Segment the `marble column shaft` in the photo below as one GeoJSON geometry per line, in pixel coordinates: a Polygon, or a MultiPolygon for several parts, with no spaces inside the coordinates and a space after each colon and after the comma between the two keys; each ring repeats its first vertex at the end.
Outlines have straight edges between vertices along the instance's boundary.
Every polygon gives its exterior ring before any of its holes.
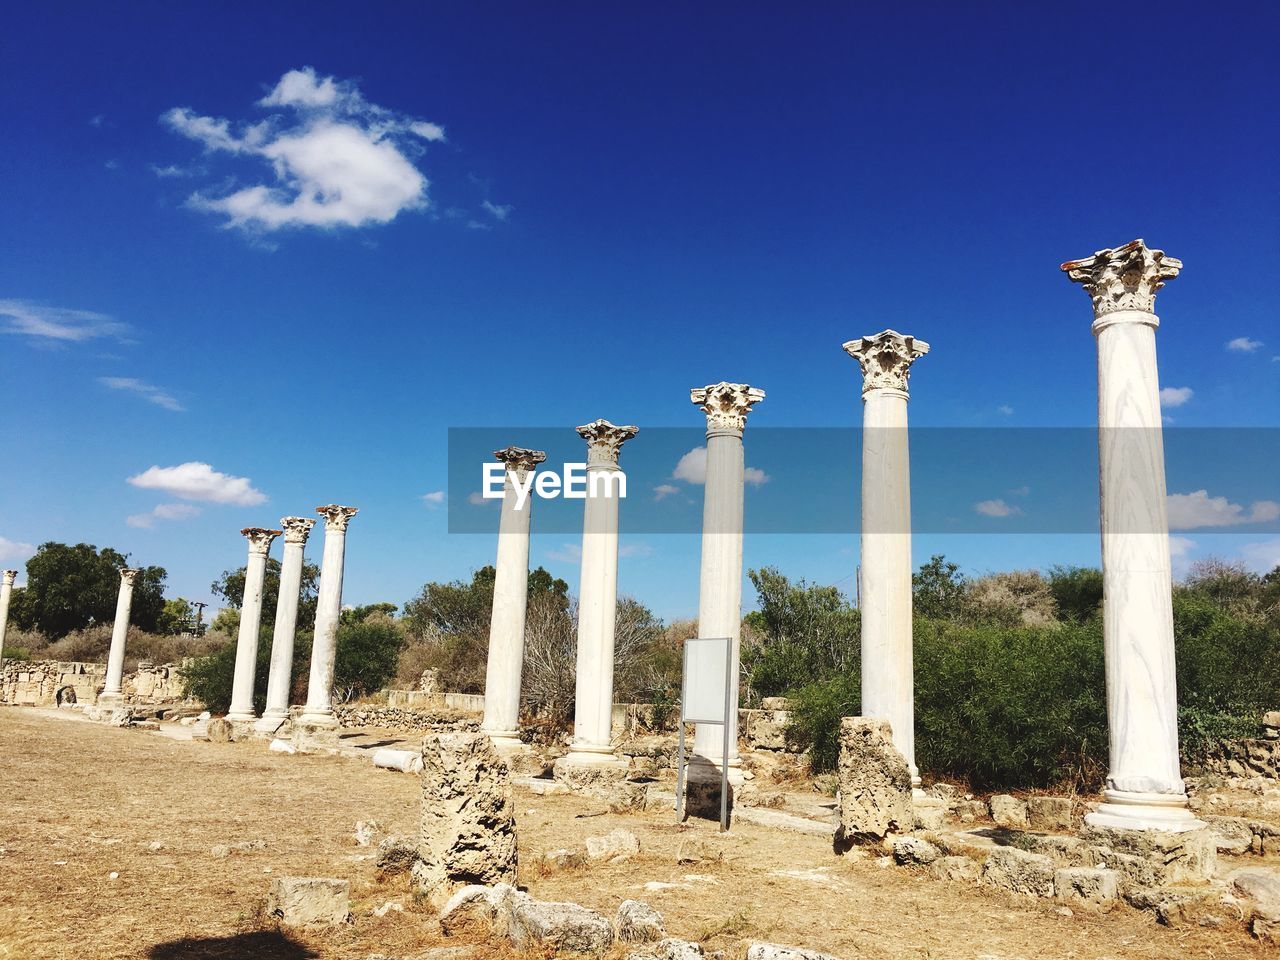
{"type": "Polygon", "coordinates": [[[337,721],[333,714],[332,697],[336,656],[336,637],[340,619],[344,570],[346,530],[351,519],[359,510],[354,507],[332,504],[315,508],[325,518],[325,533],[306,703],[300,722],[322,727],[337,727],[337,721]]]}
{"type": "Polygon", "coordinates": [[[0,573],[0,665],[3,665],[3,650],[7,627],[8,615],[12,592],[18,571],[14,570],[5,570],[0,573]]]}
{"type": "Polygon", "coordinates": [[[123,703],[123,693],[122,689],[126,639],[129,624],[133,587],[139,569],[123,568],[120,572],[120,583],[109,654],[104,688],[98,699],[98,704],[106,707],[123,703]]]}
{"type": "MultiPolygon", "coordinates": [[[[750,409],[765,398],[765,391],[743,384],[723,382],[691,390],[691,401],[702,409],[707,419],[707,457],[705,477],[703,531],[701,549],[698,634],[705,638],[731,637],[731,701],[729,739],[729,763],[733,780],[738,780],[740,763],[737,734],[743,561],[744,459],[743,434],[750,409]]],[[[723,751],[724,730],[720,725],[697,724],[692,753],[704,761],[690,768],[690,777],[718,775],[723,751]]]]}
{"type": "Polygon", "coordinates": [[[271,543],[282,531],[262,528],[243,528],[241,533],[249,542],[234,670],[232,696],[227,720],[246,721],[255,719],[254,692],[266,566],[271,543]]]}
{"type": "Polygon", "coordinates": [[[514,473],[521,481],[546,458],[545,452],[510,446],[494,452],[495,458],[506,465],[506,471],[500,521],[486,673],[484,716],[481,728],[501,750],[519,747],[519,710],[528,590],[530,517],[534,496],[526,497],[523,507],[517,508],[517,492],[511,478],[514,473]]]}
{"type": "Polygon", "coordinates": [[[863,372],[863,404],[861,514],[861,715],[890,722],[895,745],[908,761],[914,788],[921,786],[914,751],[914,699],[912,609],[912,574],[909,451],[907,421],[909,373],[913,362],[929,351],[928,343],[890,330],[844,343],[844,350],[858,361],[863,372]]]}
{"type": "Polygon", "coordinates": [[[313,518],[295,517],[291,516],[280,519],[285,537],[278,598],[274,627],[265,708],[257,727],[264,732],[274,731],[288,716],[289,698],[292,674],[294,646],[303,570],[305,545],[311,528],[317,521],[313,518]]]}
{"type": "Polygon", "coordinates": [[[620,474],[618,459],[621,445],[639,432],[636,426],[617,426],[604,419],[576,428],[588,444],[587,489],[584,511],[576,669],[574,738],[567,758],[570,762],[594,764],[614,762],[611,733],[612,719],[615,634],[616,629],[619,520],[618,481],[608,479],[610,474],[620,474]]]}
{"type": "Polygon", "coordinates": [[[1104,592],[1103,619],[1110,757],[1103,804],[1086,818],[1091,825],[1142,830],[1184,831],[1204,825],[1190,813],[1179,761],[1171,560],[1169,551],[1166,488],[1155,337],[1159,321],[1154,312],[1155,293],[1181,270],[1181,262],[1137,241],[1061,265],[1071,280],[1082,284],[1093,300],[1098,359],[1101,519],[1104,592]]]}

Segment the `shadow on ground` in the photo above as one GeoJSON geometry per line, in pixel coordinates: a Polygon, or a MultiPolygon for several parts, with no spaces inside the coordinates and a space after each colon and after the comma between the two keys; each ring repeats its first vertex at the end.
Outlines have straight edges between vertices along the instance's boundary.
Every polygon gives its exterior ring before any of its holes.
{"type": "Polygon", "coordinates": [[[320,956],[308,947],[277,930],[263,930],[223,937],[175,940],[153,946],[147,954],[148,960],[312,960],[320,956]]]}

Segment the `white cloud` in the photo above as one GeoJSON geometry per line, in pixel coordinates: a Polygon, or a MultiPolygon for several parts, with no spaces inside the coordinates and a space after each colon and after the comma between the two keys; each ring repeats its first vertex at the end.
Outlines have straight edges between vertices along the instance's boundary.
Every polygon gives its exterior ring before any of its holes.
{"type": "Polygon", "coordinates": [[[156,176],[163,179],[176,178],[185,178],[200,175],[206,172],[204,168],[198,166],[184,167],[173,164],[162,166],[155,164],[150,164],[150,168],[156,176]]]}
{"type": "Polygon", "coordinates": [[[122,339],[129,331],[129,327],[103,314],[88,311],[46,306],[19,299],[0,299],[0,333],[23,335],[39,341],[78,342],[102,338],[122,339]]]}
{"type": "Polygon", "coordinates": [[[1247,566],[1251,569],[1266,573],[1280,567],[1280,538],[1248,544],[1241,548],[1240,553],[1247,566]]]}
{"type": "Polygon", "coordinates": [[[1030,495],[1032,489],[1027,485],[1025,485],[1020,487],[1012,489],[1008,492],[1012,495],[1020,497],[1026,497],[1030,495]]]}
{"type": "Polygon", "coordinates": [[[1188,402],[1195,395],[1191,387],[1164,387],[1159,392],[1159,399],[1161,406],[1170,408],[1179,407],[1188,402]]]}
{"type": "Polygon", "coordinates": [[[976,502],[973,507],[974,511],[985,516],[997,518],[1003,518],[1023,513],[1020,508],[1009,504],[1004,499],[994,499],[976,502]]]}
{"type": "Polygon", "coordinates": [[[654,488],[654,497],[655,501],[660,501],[679,492],[679,488],[671,484],[660,484],[654,488]]]}
{"type": "Polygon", "coordinates": [[[0,564],[20,563],[28,559],[36,553],[36,547],[32,544],[10,540],[0,535],[0,564]]]}
{"type": "Polygon", "coordinates": [[[172,411],[180,412],[186,410],[177,399],[162,389],[134,378],[114,377],[99,377],[98,382],[111,389],[132,392],[152,403],[172,411]]]}
{"type": "Polygon", "coordinates": [[[577,564],[581,562],[581,546],[577,544],[564,544],[559,550],[551,550],[546,553],[546,557],[551,560],[556,561],[577,564]]]}
{"type": "Polygon", "coordinates": [[[1186,537],[1172,535],[1168,538],[1172,570],[1176,576],[1181,577],[1187,573],[1191,565],[1191,551],[1197,547],[1196,541],[1186,537]]]}
{"type": "Polygon", "coordinates": [[[998,412],[1006,416],[1010,416],[1014,414],[1014,409],[1010,405],[1004,404],[997,408],[998,412]]]}
{"type": "Polygon", "coordinates": [[[317,74],[312,67],[288,71],[257,106],[276,110],[259,122],[234,124],[227,119],[203,116],[186,107],[173,108],[160,117],[163,123],[176,133],[202,144],[207,152],[259,159],[270,166],[273,179],[218,195],[197,191],[187,199],[192,207],[226,216],[228,226],[270,231],[288,227],[355,227],[392,221],[402,211],[426,208],[428,182],[411,159],[423,149],[418,141],[439,142],[445,138],[441,126],[395,112],[364,100],[355,83],[317,74]]]}
{"type": "Polygon", "coordinates": [[[654,548],[649,544],[642,542],[637,542],[620,545],[618,553],[620,558],[635,557],[647,557],[654,554],[654,548]]]}
{"type": "Polygon", "coordinates": [[[128,479],[129,483],[139,488],[160,490],[182,499],[245,506],[251,506],[266,502],[267,496],[253,488],[250,479],[243,477],[235,477],[213,470],[209,464],[201,462],[188,462],[172,467],[153,466],[142,473],[128,479]]]}
{"type": "Polygon", "coordinates": [[[1169,494],[1167,499],[1169,528],[1174,529],[1194,529],[1204,527],[1229,526],[1242,524],[1268,522],[1280,519],[1280,503],[1267,500],[1255,501],[1247,510],[1244,505],[1230,502],[1226,497],[1210,497],[1205,489],[1186,494],[1169,494]]]}
{"type": "Polygon", "coordinates": [[[494,204],[488,200],[484,200],[481,205],[483,209],[499,221],[507,221],[513,209],[513,205],[502,205],[494,204]]]}
{"type": "Polygon", "coordinates": [[[468,503],[475,506],[500,506],[503,501],[503,497],[485,497],[481,491],[475,491],[468,495],[468,503]]]}
{"type": "MultiPolygon", "coordinates": [[[[696,447],[681,457],[672,474],[672,478],[698,485],[705,484],[707,452],[705,447],[696,447]]],[[[754,486],[760,486],[767,482],[770,478],[762,469],[751,467],[744,467],[744,482],[754,486]]]]}
{"type": "Polygon", "coordinates": [[[188,519],[197,516],[201,513],[200,508],[187,504],[173,503],[171,504],[160,504],[148,513],[137,514],[126,517],[126,524],[132,527],[146,529],[151,528],[156,520],[169,520],[174,521],[188,519]]]}
{"type": "Polygon", "coordinates": [[[445,491],[441,490],[426,493],[422,496],[422,500],[430,507],[434,508],[444,503],[445,499],[445,491]]]}
{"type": "Polygon", "coordinates": [[[1225,343],[1226,350],[1238,352],[1251,353],[1256,351],[1264,345],[1262,341],[1254,340],[1246,336],[1234,338],[1225,343]]]}
{"type": "Polygon", "coordinates": [[[90,118],[88,122],[91,127],[100,128],[104,125],[106,119],[104,114],[97,114],[90,118]]]}

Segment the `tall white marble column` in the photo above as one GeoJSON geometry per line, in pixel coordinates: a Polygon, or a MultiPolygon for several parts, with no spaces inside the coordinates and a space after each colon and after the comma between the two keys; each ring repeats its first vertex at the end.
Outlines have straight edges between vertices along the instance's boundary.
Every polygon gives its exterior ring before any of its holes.
{"type": "Polygon", "coordinates": [[[8,614],[12,592],[18,570],[5,570],[0,573],[0,665],[3,665],[3,650],[7,627],[8,614]]]}
{"type": "Polygon", "coordinates": [[[325,532],[306,705],[299,722],[324,727],[337,727],[332,705],[332,694],[336,653],[336,637],[340,619],[344,568],[346,530],[352,517],[358,513],[358,508],[332,504],[315,508],[325,519],[325,532]]]}
{"type": "Polygon", "coordinates": [[[1104,803],[1086,818],[1089,825],[1144,830],[1184,831],[1204,825],[1191,814],[1179,763],[1172,592],[1161,415],[1156,357],[1154,299],[1157,291],[1181,270],[1181,261],[1149,248],[1140,239],[1115,249],[1102,250],[1087,258],[1061,264],[1071,280],[1082,284],[1092,299],[1095,319],[1092,326],[1098,349],[1099,429],[1102,553],[1104,583],[1104,639],[1110,756],[1104,803]]]}
{"type": "MultiPolygon", "coordinates": [[[[734,708],[730,711],[730,779],[737,784],[741,779],[737,729],[737,693],[740,670],[741,603],[743,568],[744,459],[743,436],[746,420],[753,406],[765,398],[765,391],[743,384],[723,382],[691,390],[690,398],[706,415],[707,458],[705,478],[699,602],[699,637],[732,639],[732,696],[734,708]]],[[[724,731],[719,725],[700,724],[696,727],[693,748],[695,759],[689,770],[690,778],[719,777],[724,731]]]]}
{"type": "Polygon", "coordinates": [[[546,458],[545,452],[511,446],[494,452],[495,458],[507,466],[501,511],[486,674],[484,715],[482,729],[499,749],[512,749],[520,746],[518,726],[528,588],[530,518],[533,498],[531,494],[519,508],[512,475],[521,481],[546,458]]]}
{"type": "Polygon", "coordinates": [[[912,618],[912,576],[909,456],[907,420],[909,374],[912,363],[930,350],[928,343],[890,330],[844,343],[843,349],[858,361],[863,373],[863,433],[861,527],[861,714],[890,723],[895,745],[908,761],[914,789],[921,787],[914,751],[914,700],[912,618]]]}
{"type": "Polygon", "coordinates": [[[262,528],[243,528],[240,533],[248,539],[248,552],[239,626],[231,702],[227,720],[248,721],[255,719],[255,707],[253,702],[266,565],[271,543],[282,531],[262,528]]]}
{"type": "Polygon", "coordinates": [[[611,741],[617,588],[619,518],[619,480],[610,478],[622,476],[618,461],[621,445],[638,433],[637,426],[617,426],[603,419],[578,427],[577,431],[587,442],[587,496],[584,509],[576,673],[574,737],[567,762],[596,765],[617,763],[611,741]]]}
{"type": "Polygon", "coordinates": [[[303,569],[305,545],[312,527],[317,521],[313,518],[289,516],[280,520],[285,540],[276,613],[274,624],[266,701],[263,715],[254,726],[256,730],[266,733],[274,732],[288,717],[288,711],[295,636],[303,569]]]}
{"type": "Polygon", "coordinates": [[[130,616],[133,587],[139,569],[123,568],[120,572],[120,583],[104,688],[97,701],[99,707],[115,707],[123,704],[123,693],[122,688],[125,647],[130,616]]]}

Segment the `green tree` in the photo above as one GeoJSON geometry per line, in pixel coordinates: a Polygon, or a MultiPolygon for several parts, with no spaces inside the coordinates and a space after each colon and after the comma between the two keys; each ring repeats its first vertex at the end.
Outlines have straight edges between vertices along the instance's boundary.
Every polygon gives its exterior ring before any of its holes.
{"type": "Polygon", "coordinates": [[[363,619],[341,624],[337,632],[334,677],[334,698],[336,702],[344,702],[375,692],[383,687],[396,674],[400,652],[404,644],[404,633],[399,623],[383,611],[363,619]]]}
{"type": "Polygon", "coordinates": [[[165,602],[160,615],[157,619],[156,632],[167,635],[177,635],[192,629],[194,625],[194,614],[192,604],[183,598],[176,598],[165,602]]]}
{"type": "Polygon", "coordinates": [[[1055,566],[1049,571],[1048,582],[1059,620],[1083,623],[1100,613],[1103,597],[1103,579],[1101,569],[1071,566],[1055,566]]]}
{"type": "Polygon", "coordinates": [[[957,564],[946,561],[944,555],[933,555],[913,576],[912,581],[914,614],[919,617],[947,620],[957,620],[962,618],[967,594],[967,580],[960,572],[957,564]]]}
{"type": "MultiPolygon", "coordinates": [[[[11,605],[11,617],[18,628],[38,630],[51,639],[58,639],[75,630],[83,629],[94,623],[113,622],[120,581],[119,570],[128,565],[128,556],[108,547],[100,549],[84,542],[73,546],[47,541],[26,564],[28,587],[14,596],[18,602],[11,605]]],[[[130,623],[146,631],[155,631],[165,603],[163,594],[166,571],[160,566],[143,567],[134,581],[130,623]]]]}
{"type": "Polygon", "coordinates": [[[340,614],[340,625],[361,623],[376,615],[383,615],[393,619],[397,610],[397,605],[389,602],[382,602],[343,609],[340,614]]]}
{"type": "MultiPolygon", "coordinates": [[[[303,563],[297,626],[299,630],[313,630],[317,601],[317,589],[320,572],[319,566],[309,562],[303,563]]],[[[273,627],[280,586],[281,563],[278,559],[268,557],[264,579],[261,624],[273,627]]],[[[246,577],[246,566],[225,572],[210,585],[214,594],[223,598],[232,609],[239,610],[242,604],[246,577]]]]}

